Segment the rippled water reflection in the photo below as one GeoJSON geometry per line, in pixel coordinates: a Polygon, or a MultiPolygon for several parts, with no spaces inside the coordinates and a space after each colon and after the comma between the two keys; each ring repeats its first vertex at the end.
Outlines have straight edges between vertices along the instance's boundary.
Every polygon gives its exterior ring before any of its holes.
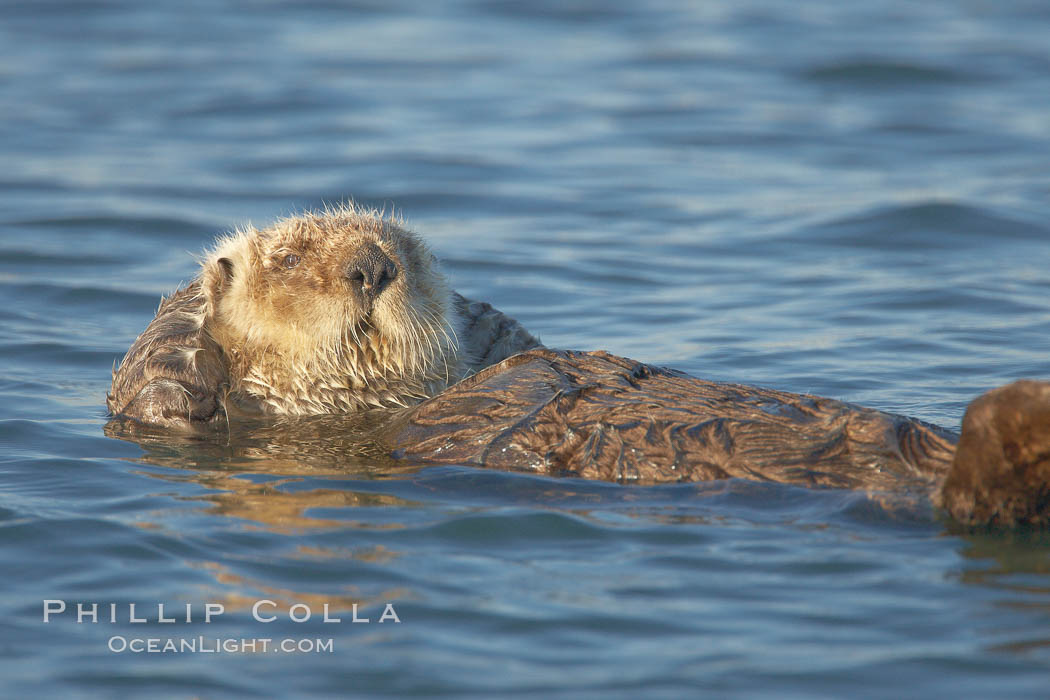
{"type": "Polygon", "coordinates": [[[919,502],[737,482],[639,488],[455,468],[405,468],[369,451],[336,419],[318,419],[223,441],[107,433],[102,405],[111,366],[149,319],[160,295],[195,274],[193,258],[221,230],[347,197],[400,212],[432,242],[460,292],[493,302],[556,347],[599,348],[708,377],[827,395],[957,427],[967,401],[983,390],[1021,376],[1050,377],[1048,115],[1050,111],[1050,14],[1038,3],[687,3],[347,3],[136,3],[3,2],[0,29],[0,156],[0,536],[5,586],[0,597],[0,687],[5,697],[225,697],[389,694],[680,697],[687,694],[1044,696],[1048,666],[1046,534],[961,534],[919,502]],[[334,639],[333,654],[136,654],[107,651],[112,636],[334,639]],[[223,603],[228,611],[211,624],[41,622],[44,598],[141,606],[223,603]],[[262,625],[250,615],[257,600],[274,600],[278,621],[262,625]],[[286,614],[298,602],[316,613],[299,625],[286,614]],[[402,623],[377,623],[389,601],[402,623]],[[325,602],[343,624],[320,622],[325,602]],[[348,623],[355,603],[369,624],[348,623]]]}

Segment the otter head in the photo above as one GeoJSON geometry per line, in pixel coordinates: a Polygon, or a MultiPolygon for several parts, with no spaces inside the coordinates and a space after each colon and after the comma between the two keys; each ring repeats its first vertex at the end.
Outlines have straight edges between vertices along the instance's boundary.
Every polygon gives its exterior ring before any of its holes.
{"type": "Polygon", "coordinates": [[[208,331],[228,355],[235,388],[261,399],[273,413],[341,412],[371,406],[402,405],[431,394],[457,379],[458,351],[451,319],[451,291],[424,242],[392,221],[347,206],[338,210],[283,219],[264,231],[244,230],[222,240],[204,262],[201,281],[208,312],[208,331]]]}

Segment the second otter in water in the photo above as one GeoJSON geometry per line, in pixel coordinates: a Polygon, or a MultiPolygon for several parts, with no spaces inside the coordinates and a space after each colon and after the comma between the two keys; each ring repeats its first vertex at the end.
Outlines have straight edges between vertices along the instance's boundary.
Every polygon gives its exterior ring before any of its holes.
{"type": "Polygon", "coordinates": [[[235,414],[311,415],[410,405],[437,393],[471,373],[540,343],[519,324],[484,303],[470,301],[451,291],[427,245],[396,222],[350,206],[285,219],[264,230],[247,229],[223,238],[204,258],[198,278],[162,302],[153,321],[131,347],[115,374],[106,405],[111,413],[158,425],[183,426],[220,422],[235,414]]]}
{"type": "Polygon", "coordinates": [[[976,399],[967,412],[961,436],[915,420],[826,399],[706,381],[602,353],[558,352],[546,349],[518,323],[483,303],[469,301],[451,291],[425,244],[398,224],[350,207],[286,219],[263,231],[247,230],[225,238],[205,258],[198,278],[162,302],[155,318],[130,349],[115,374],[106,404],[113,415],[169,427],[223,425],[238,414],[301,415],[398,408],[374,433],[380,448],[407,459],[534,471],[642,483],[742,478],[820,486],[890,490],[922,489],[942,509],[964,524],[1050,524],[1050,383],[1018,382],[976,399]]]}

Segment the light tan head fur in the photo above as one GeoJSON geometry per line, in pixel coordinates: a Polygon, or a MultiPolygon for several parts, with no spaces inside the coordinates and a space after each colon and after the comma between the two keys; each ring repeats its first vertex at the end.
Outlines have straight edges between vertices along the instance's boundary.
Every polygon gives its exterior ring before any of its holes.
{"type": "Polygon", "coordinates": [[[371,407],[404,405],[434,394],[462,377],[465,370],[458,346],[450,289],[431,252],[419,238],[402,228],[398,221],[350,205],[286,218],[261,231],[249,227],[221,239],[203,261],[200,279],[208,333],[225,351],[231,374],[231,391],[259,401],[268,413],[293,415],[348,412],[371,407]],[[349,271],[362,252],[379,250],[392,276],[378,295],[363,293],[360,280],[354,281],[349,271]]]}

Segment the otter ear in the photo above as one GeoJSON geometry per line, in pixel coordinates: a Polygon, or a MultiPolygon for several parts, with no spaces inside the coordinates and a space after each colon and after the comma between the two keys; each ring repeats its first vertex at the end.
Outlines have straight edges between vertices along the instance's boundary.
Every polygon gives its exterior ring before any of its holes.
{"type": "Polygon", "coordinates": [[[225,257],[220,257],[205,266],[202,276],[202,287],[208,301],[213,307],[227,290],[234,277],[234,266],[232,261],[225,257]]]}
{"type": "Polygon", "coordinates": [[[223,257],[216,260],[221,269],[225,284],[232,280],[233,276],[233,263],[229,258],[223,257]]]}

